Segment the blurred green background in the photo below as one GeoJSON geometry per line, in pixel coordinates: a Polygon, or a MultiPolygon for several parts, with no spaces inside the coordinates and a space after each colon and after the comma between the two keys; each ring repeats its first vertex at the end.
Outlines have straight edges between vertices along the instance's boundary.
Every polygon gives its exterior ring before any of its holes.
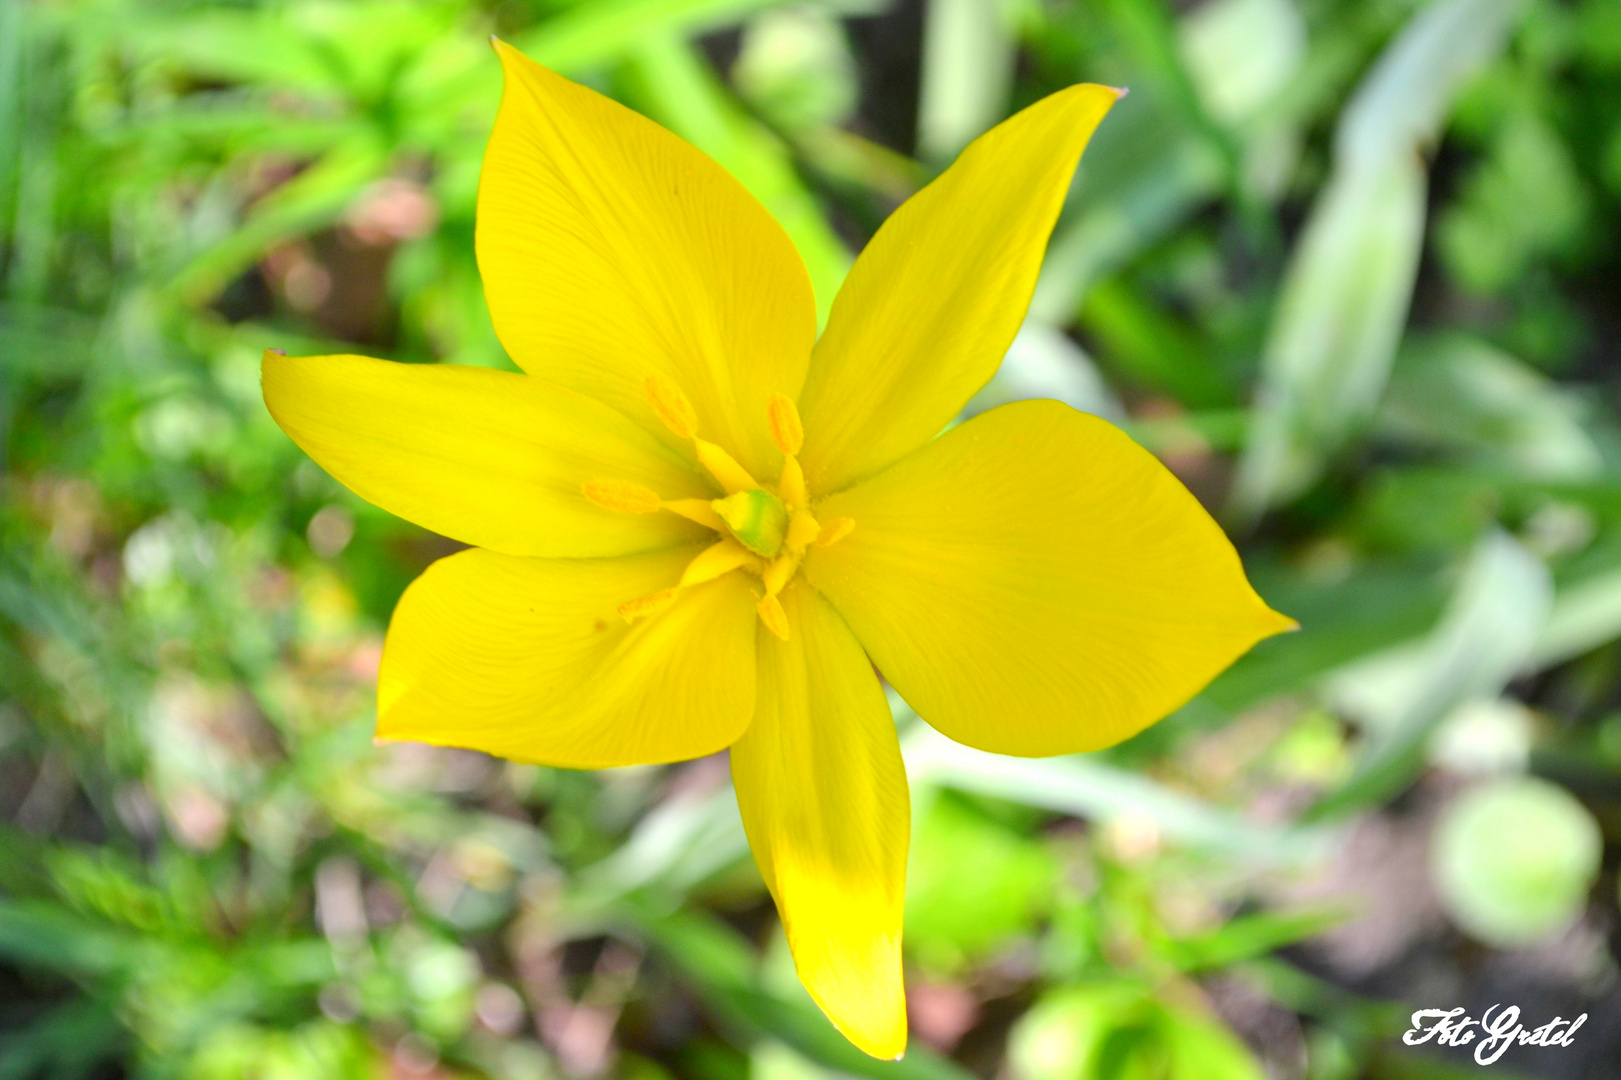
{"type": "Polygon", "coordinates": [[[1616,871],[1621,811],[1621,1],[1581,0],[0,0],[0,1078],[757,1080],[1418,1080],[1481,1075],[1469,1051],[1400,1043],[1413,1009],[1518,1004],[1528,1025],[1590,1013],[1570,1047],[1510,1049],[1490,1076],[1621,1077],[1616,871]],[[370,739],[380,634],[404,584],[452,545],[359,502],[305,458],[268,419],[257,386],[264,347],[503,367],[472,258],[474,187],[501,86],[489,34],[657,119],[716,158],[773,210],[807,260],[823,311],[864,238],[977,133],[1038,96],[1080,79],[1130,87],[1089,150],[1052,243],[1028,323],[972,412],[1023,396],[1057,397],[1124,425],[1228,525],[1261,591],[1305,629],[1265,643],[1169,720],[1109,753],[1046,761],[994,758],[946,743],[895,701],[916,804],[906,938],[914,1047],[900,1064],[869,1061],[835,1035],[797,985],[773,910],[747,853],[723,759],[590,775],[370,739]]]}

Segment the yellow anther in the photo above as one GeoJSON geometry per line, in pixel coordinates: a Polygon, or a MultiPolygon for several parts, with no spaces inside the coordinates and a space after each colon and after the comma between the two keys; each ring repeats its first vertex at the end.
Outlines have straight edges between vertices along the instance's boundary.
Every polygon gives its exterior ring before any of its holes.
{"type": "Polygon", "coordinates": [[[783,501],[790,509],[805,505],[807,493],[802,469],[795,456],[789,455],[785,457],[779,481],[778,492],[783,501]]]}
{"type": "Polygon", "coordinates": [[[797,455],[801,449],[804,435],[802,422],[793,401],[781,393],[773,393],[768,400],[768,419],[772,439],[783,454],[790,456],[797,455]]]}
{"type": "Polygon", "coordinates": [[[816,539],[817,545],[824,548],[832,546],[849,535],[855,529],[855,523],[853,519],[846,517],[842,517],[830,521],[822,527],[820,535],[816,539]]]}
{"type": "Polygon", "coordinates": [[[792,550],[802,550],[809,544],[817,540],[822,530],[820,525],[808,512],[798,511],[791,514],[785,543],[792,550]]]}
{"type": "Polygon", "coordinates": [[[681,499],[664,501],[661,508],[719,532],[724,529],[724,523],[708,499],[681,499]]]}
{"type": "Polygon", "coordinates": [[[749,563],[754,557],[735,540],[725,539],[707,548],[692,560],[684,570],[679,585],[684,587],[710,581],[749,563]]]}
{"type": "Polygon", "coordinates": [[[660,419],[670,430],[683,439],[695,437],[697,421],[696,414],[690,401],[678,387],[666,377],[655,374],[647,377],[644,383],[644,390],[651,406],[660,419]]]}
{"type": "Polygon", "coordinates": [[[789,624],[783,607],[775,595],[767,595],[757,603],[757,612],[761,621],[775,636],[784,641],[789,640],[789,624]]]}
{"type": "Polygon", "coordinates": [[[656,512],[660,508],[661,500],[655,492],[638,484],[619,480],[596,480],[586,482],[582,489],[586,498],[600,507],[614,511],[639,514],[656,512]]]}
{"type": "Polygon", "coordinates": [[[676,600],[677,592],[676,588],[667,588],[646,596],[624,602],[618,606],[619,614],[629,623],[637,619],[654,615],[669,607],[676,600]]]}
{"type": "Polygon", "coordinates": [[[699,460],[729,494],[755,489],[759,486],[744,468],[740,465],[720,446],[695,438],[694,443],[699,460]]]}
{"type": "Polygon", "coordinates": [[[802,556],[788,551],[774,560],[766,567],[762,577],[768,596],[776,596],[791,581],[802,560],[802,556]]]}

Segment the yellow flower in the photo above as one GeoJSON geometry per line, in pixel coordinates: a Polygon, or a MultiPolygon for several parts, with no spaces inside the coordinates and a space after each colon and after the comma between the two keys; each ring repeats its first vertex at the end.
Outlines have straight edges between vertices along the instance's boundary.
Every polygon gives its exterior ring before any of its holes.
{"type": "Polygon", "coordinates": [[[404,593],[391,621],[379,681],[379,736],[474,748],[521,761],[580,768],[676,761],[728,749],[748,840],[779,911],[804,985],[842,1033],[875,1057],[899,1057],[906,1041],[900,943],[909,818],[907,785],[890,712],[875,669],[934,727],[975,748],[1024,756],[1095,750],[1128,737],[1176,708],[1258,640],[1293,625],[1255,596],[1232,546],[1191,496],[1154,458],[1109,424],[1050,400],[1007,404],[935,438],[996,369],[1024,316],[1050,231],[1083,148],[1118,92],[1079,84],[1039,101],[974,142],[951,168],[892,215],[855,263],[818,340],[810,282],[785,233],[728,173],[654,123],[498,44],[508,83],[483,165],[476,246],[494,326],[524,375],[463,367],[396,364],[354,356],[264,358],[264,398],[280,426],[339,481],[383,508],[474,547],[436,563],[404,593]]]}

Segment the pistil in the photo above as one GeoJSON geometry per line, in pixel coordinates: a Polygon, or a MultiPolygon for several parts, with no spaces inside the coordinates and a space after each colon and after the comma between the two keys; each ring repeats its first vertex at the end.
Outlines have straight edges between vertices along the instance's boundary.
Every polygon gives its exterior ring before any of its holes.
{"type": "Polygon", "coordinates": [[[713,502],[712,507],[740,543],[751,551],[766,558],[774,558],[781,549],[790,525],[788,512],[778,497],[761,488],[739,492],[713,502]]]}
{"type": "Polygon", "coordinates": [[[678,587],[686,587],[707,582],[739,568],[759,565],[759,560],[733,539],[727,538],[716,543],[702,552],[689,563],[682,574],[678,587]]]}
{"type": "Polygon", "coordinates": [[[698,459],[729,494],[749,491],[760,487],[753,478],[727,451],[715,444],[694,438],[694,443],[698,459]]]}

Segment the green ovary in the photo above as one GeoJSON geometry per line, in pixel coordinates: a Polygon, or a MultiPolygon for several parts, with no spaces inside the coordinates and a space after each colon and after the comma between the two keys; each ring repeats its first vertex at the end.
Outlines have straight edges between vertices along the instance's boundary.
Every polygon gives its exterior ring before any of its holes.
{"type": "Polygon", "coordinates": [[[766,558],[775,557],[781,549],[788,525],[788,512],[782,501],[776,495],[764,490],[754,489],[740,492],[713,501],[712,506],[739,542],[750,551],[766,558]]]}

